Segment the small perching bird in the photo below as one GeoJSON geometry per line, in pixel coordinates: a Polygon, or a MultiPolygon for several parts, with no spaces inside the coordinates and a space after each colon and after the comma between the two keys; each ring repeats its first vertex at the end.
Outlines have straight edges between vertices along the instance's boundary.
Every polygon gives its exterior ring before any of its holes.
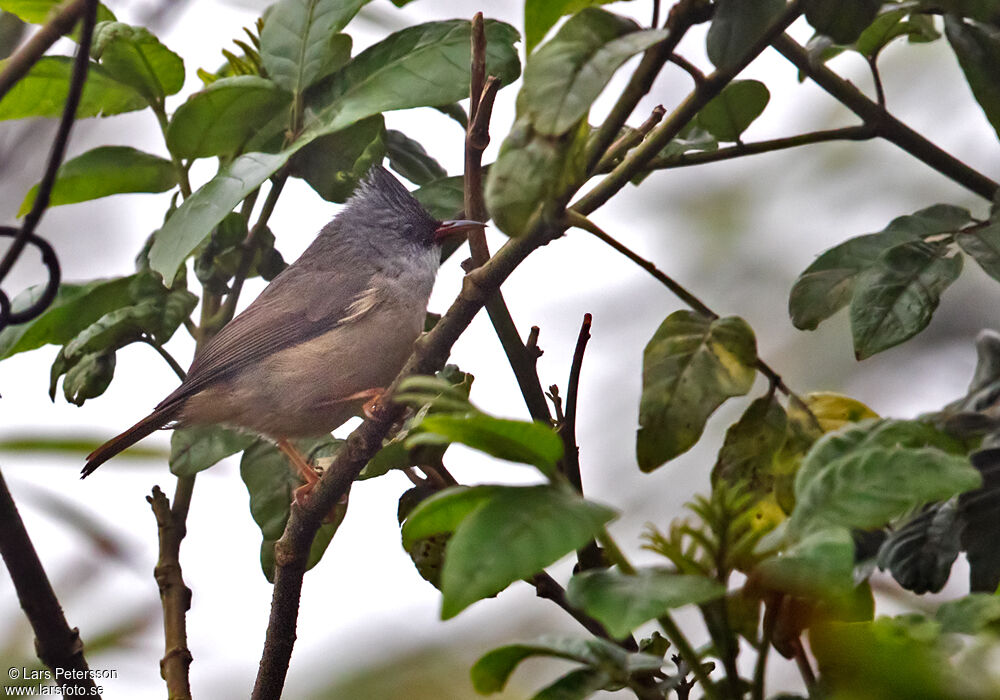
{"type": "Polygon", "coordinates": [[[389,384],[405,363],[424,324],[428,301],[439,265],[442,241],[482,226],[479,222],[463,220],[439,221],[430,216],[397,179],[381,166],[374,167],[339,213],[296,261],[273,279],[260,296],[215,335],[196,356],[182,384],[143,419],[90,454],[81,474],[84,478],[109,459],[166,424],[181,427],[215,424],[250,431],[273,439],[310,484],[317,476],[288,439],[326,435],[354,415],[389,384]]]}

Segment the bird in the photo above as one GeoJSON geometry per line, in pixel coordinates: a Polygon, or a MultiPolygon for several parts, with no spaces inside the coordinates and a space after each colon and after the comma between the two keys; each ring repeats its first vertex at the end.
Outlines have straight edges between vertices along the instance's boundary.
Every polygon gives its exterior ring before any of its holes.
{"type": "Polygon", "coordinates": [[[224,326],[196,355],[182,383],[145,418],[91,452],[82,471],[82,479],[122,451],[160,428],[219,425],[261,435],[273,441],[310,486],[319,478],[290,439],[325,436],[370,404],[401,370],[424,326],[429,298],[440,263],[442,243],[483,226],[480,222],[462,219],[440,221],[431,216],[401,182],[380,165],[373,166],[340,211],[323,229],[298,259],[277,275],[251,304],[224,326]]]}

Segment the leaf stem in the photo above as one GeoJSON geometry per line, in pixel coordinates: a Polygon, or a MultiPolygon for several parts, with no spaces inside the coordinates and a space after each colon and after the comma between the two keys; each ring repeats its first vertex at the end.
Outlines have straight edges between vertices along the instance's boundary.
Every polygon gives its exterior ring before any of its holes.
{"type": "Polygon", "coordinates": [[[171,354],[164,348],[162,344],[157,341],[151,336],[143,334],[140,340],[154,349],[170,367],[182,382],[186,378],[186,373],[183,368],[171,354]]]}

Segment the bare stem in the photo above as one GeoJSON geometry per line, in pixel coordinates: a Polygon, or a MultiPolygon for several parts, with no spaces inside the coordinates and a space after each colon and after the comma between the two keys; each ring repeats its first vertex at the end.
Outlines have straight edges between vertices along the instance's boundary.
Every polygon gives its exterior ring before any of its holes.
{"type": "Polygon", "coordinates": [[[3,69],[0,73],[0,100],[4,97],[13,85],[23,78],[53,44],[62,36],[71,31],[79,18],[83,15],[89,0],[75,0],[63,8],[43,26],[14,54],[5,61],[3,69]]]}

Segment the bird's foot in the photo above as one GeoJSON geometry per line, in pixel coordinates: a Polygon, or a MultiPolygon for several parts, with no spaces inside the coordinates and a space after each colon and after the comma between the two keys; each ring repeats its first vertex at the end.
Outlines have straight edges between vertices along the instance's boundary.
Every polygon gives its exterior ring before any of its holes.
{"type": "MultiPolygon", "coordinates": [[[[293,491],[293,503],[299,507],[303,507],[307,504],[313,490],[318,481],[308,482],[300,486],[293,491]]],[[[348,503],[348,494],[345,493],[324,518],[323,524],[338,522],[342,520],[344,515],[344,509],[348,503]]]]}
{"type": "Polygon", "coordinates": [[[344,401],[352,401],[366,399],[362,407],[362,412],[365,417],[372,420],[379,420],[385,408],[381,401],[386,391],[386,387],[376,387],[357,392],[345,398],[344,401]]]}

